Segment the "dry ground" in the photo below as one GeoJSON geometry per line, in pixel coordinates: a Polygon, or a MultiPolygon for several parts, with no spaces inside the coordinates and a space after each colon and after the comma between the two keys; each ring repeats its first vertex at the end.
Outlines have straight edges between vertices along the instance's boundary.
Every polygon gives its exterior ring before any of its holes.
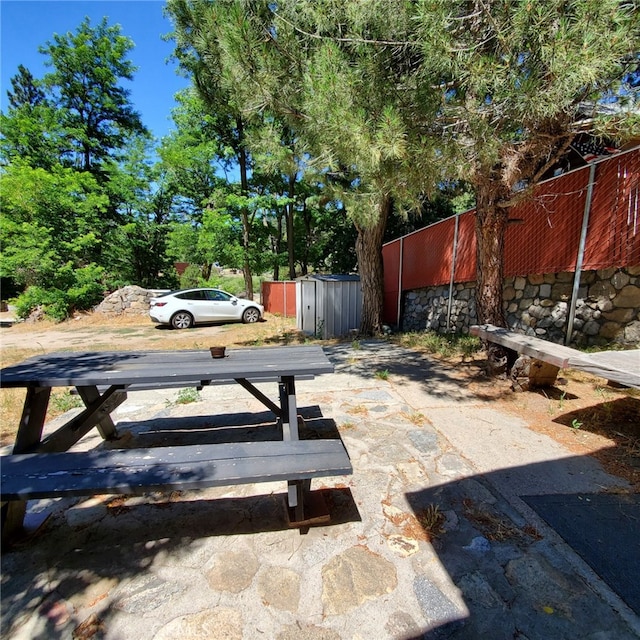
{"type": "MultiPolygon", "coordinates": [[[[635,492],[640,491],[640,391],[611,388],[604,380],[571,370],[563,372],[564,377],[556,386],[542,390],[519,393],[512,392],[507,381],[488,377],[484,373],[484,361],[481,353],[472,359],[448,358],[461,384],[468,386],[481,400],[494,403],[498,409],[518,415],[534,430],[550,436],[576,454],[595,456],[609,472],[627,479],[635,492]]],[[[306,339],[297,332],[294,319],[287,319],[267,314],[267,321],[254,325],[231,324],[193,328],[187,331],[176,331],[155,326],[145,317],[108,318],[99,314],[89,314],[61,324],[21,324],[0,328],[0,363],[6,366],[33,355],[60,350],[155,349],[188,349],[214,346],[252,346],[300,342],[306,339]]],[[[8,445],[12,440],[24,397],[24,390],[2,389],[0,393],[0,442],[8,445]]],[[[66,410],[73,399],[63,390],[55,390],[51,410],[51,416],[66,410]]]]}

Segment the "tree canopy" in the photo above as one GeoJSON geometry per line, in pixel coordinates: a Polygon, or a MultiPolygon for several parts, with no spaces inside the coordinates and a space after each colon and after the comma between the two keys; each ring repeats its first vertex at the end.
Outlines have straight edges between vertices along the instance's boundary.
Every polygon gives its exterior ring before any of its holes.
{"type": "Polygon", "coordinates": [[[534,185],[583,130],[621,140],[640,131],[637,96],[640,73],[640,13],[637,1],[599,0],[303,0],[293,3],[268,0],[167,0],[166,11],[174,26],[175,56],[193,86],[178,96],[171,134],[154,142],[131,102],[128,87],[136,71],[128,56],[134,43],[105,18],[94,26],[86,18],[73,33],[56,34],[40,48],[50,69],[41,79],[21,65],[9,84],[7,113],[0,114],[1,282],[22,295],[24,311],[43,303],[59,317],[97,302],[103,291],[132,282],[151,287],[176,285],[175,261],[192,263],[187,282],[215,283],[214,263],[242,270],[246,295],[253,296],[253,273],[292,277],[312,271],[359,271],[364,295],[362,332],[374,333],[382,327],[383,274],[381,249],[384,239],[476,204],[477,300],[480,321],[502,324],[502,251],[510,206],[531,194],[534,185]]]}

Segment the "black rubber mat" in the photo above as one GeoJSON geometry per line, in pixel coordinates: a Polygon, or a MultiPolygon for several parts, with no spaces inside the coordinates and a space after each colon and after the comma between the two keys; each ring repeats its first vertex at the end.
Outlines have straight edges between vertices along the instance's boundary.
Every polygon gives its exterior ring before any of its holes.
{"type": "Polygon", "coordinates": [[[636,613],[640,616],[640,494],[561,494],[557,495],[522,496],[523,500],[547,522],[636,613]]]}

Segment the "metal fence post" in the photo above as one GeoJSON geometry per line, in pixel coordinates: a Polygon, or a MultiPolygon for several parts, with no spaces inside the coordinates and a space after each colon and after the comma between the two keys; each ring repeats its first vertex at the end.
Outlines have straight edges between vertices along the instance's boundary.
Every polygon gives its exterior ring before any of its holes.
{"type": "Polygon", "coordinates": [[[581,276],[588,227],[592,201],[596,167],[596,163],[592,163],[590,167],[587,193],[583,215],[582,226],[577,257],[576,262],[571,300],[570,305],[567,327],[565,338],[565,346],[570,343],[574,325],[578,294],[581,276]]]}
{"type": "Polygon", "coordinates": [[[453,290],[455,274],[455,268],[457,253],[459,223],[459,215],[455,215],[454,235],[451,268],[451,272],[449,290],[449,295],[447,315],[447,332],[450,332],[450,324],[453,299],[453,290]]]}
{"type": "Polygon", "coordinates": [[[401,237],[399,241],[400,242],[399,253],[398,281],[397,313],[397,319],[396,326],[400,329],[401,314],[402,290],[403,262],[403,251],[404,237],[401,237]]]}

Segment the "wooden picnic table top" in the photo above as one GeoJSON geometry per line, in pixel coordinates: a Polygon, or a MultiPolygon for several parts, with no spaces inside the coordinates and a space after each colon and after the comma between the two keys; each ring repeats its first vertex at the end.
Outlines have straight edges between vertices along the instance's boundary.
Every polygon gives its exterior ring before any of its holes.
{"type": "Polygon", "coordinates": [[[208,349],[171,351],[109,351],[57,352],[32,357],[18,364],[0,369],[0,387],[39,387],[148,384],[159,383],[228,380],[240,379],[251,380],[291,376],[312,376],[334,372],[334,367],[320,346],[315,345],[259,347],[227,349],[225,358],[213,359],[208,349]]]}

